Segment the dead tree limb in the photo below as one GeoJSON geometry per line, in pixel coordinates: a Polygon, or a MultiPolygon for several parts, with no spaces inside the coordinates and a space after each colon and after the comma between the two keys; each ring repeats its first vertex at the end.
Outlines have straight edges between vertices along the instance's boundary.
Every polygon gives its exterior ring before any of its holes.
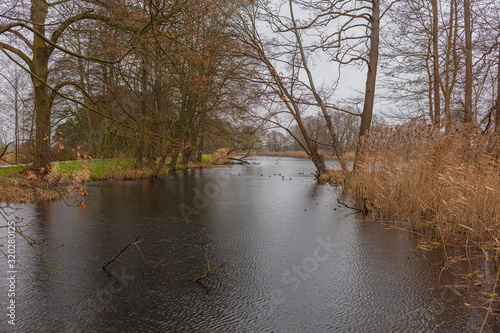
{"type": "Polygon", "coordinates": [[[363,198],[364,204],[363,203],[363,208],[361,209],[351,206],[350,206],[345,203],[340,201],[341,200],[337,198],[338,203],[344,206],[345,207],[356,211],[362,213],[364,218],[365,218],[373,211],[374,207],[373,203],[369,202],[368,199],[369,198],[363,198]]]}
{"type": "Polygon", "coordinates": [[[202,279],[214,274],[215,274],[226,264],[226,260],[223,261],[216,269],[212,271],[210,264],[210,260],[208,258],[208,246],[206,246],[205,257],[206,262],[207,266],[207,272],[194,280],[197,282],[198,282],[202,280],[202,279]]]}
{"type": "Polygon", "coordinates": [[[227,157],[228,160],[230,160],[239,162],[239,164],[245,164],[249,165],[250,163],[247,161],[243,160],[243,158],[237,158],[231,157],[227,157]]]}
{"type": "Polygon", "coordinates": [[[132,245],[138,243],[140,238],[140,233],[138,233],[137,237],[131,242],[121,250],[107,263],[102,267],[105,270],[108,265],[115,261],[117,261],[121,263],[121,261],[117,259],[120,255],[132,245]]]}
{"type": "Polygon", "coordinates": [[[143,259],[148,265],[154,269],[163,261],[165,259],[161,260],[154,265],[149,262],[143,254],[141,250],[137,244],[141,242],[142,242],[143,239],[139,240],[141,241],[134,242],[131,244],[135,245],[140,254],[143,259]]]}

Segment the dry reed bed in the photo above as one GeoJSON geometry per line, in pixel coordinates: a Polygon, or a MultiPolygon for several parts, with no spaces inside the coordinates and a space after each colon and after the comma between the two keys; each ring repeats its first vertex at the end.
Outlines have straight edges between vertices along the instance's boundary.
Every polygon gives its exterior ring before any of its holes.
{"type": "Polygon", "coordinates": [[[359,161],[355,174],[348,185],[356,199],[361,202],[368,200],[374,205],[375,211],[384,217],[408,221],[414,226],[421,225],[428,225],[432,227],[437,237],[448,243],[465,243],[500,249],[500,135],[492,132],[483,134],[479,127],[471,125],[463,126],[448,134],[434,129],[429,125],[414,123],[392,129],[374,129],[366,139],[361,142],[359,161]]]}

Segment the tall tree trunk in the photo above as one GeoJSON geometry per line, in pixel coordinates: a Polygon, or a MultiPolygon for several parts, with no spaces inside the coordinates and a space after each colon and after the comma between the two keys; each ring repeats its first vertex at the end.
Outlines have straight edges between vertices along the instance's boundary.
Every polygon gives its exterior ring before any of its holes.
{"type": "Polygon", "coordinates": [[[204,148],[204,135],[202,135],[199,140],[199,143],[197,147],[196,158],[196,162],[198,163],[202,163],[203,152],[204,148]]]}
{"type": "Polygon", "coordinates": [[[500,45],[497,46],[499,51],[498,60],[497,81],[497,96],[495,106],[495,131],[499,133],[500,133],[500,45]]]}
{"type": "Polygon", "coordinates": [[[15,123],[15,164],[19,163],[18,159],[19,153],[19,78],[17,70],[17,66],[15,69],[14,95],[15,101],[14,99],[15,123]]]}
{"type": "Polygon", "coordinates": [[[356,149],[356,155],[353,168],[353,173],[355,173],[359,162],[360,146],[360,140],[367,132],[371,126],[373,112],[376,82],[377,69],[378,65],[379,51],[380,16],[380,0],[373,0],[372,3],[371,24],[370,41],[369,57],[368,70],[365,91],[365,96],[361,120],[358,142],[356,149]]]}
{"type": "Polygon", "coordinates": [[[472,87],[473,83],[472,72],[472,57],[471,24],[471,17],[470,0],[464,0],[465,40],[466,38],[465,53],[465,65],[466,69],[465,86],[465,100],[464,119],[464,123],[472,122],[472,87]]]}
{"type": "Polygon", "coordinates": [[[174,149],[171,156],[171,160],[169,166],[169,168],[173,171],[175,171],[176,170],[177,162],[179,155],[179,150],[178,148],[174,148],[174,149]]]}
{"type": "Polygon", "coordinates": [[[440,82],[441,80],[439,70],[439,59],[438,36],[438,0],[432,0],[432,33],[433,55],[433,61],[434,83],[434,125],[436,128],[440,128],[441,113],[440,104],[440,82]]]}
{"type": "Polygon", "coordinates": [[[458,37],[458,5],[456,0],[450,0],[450,7],[449,30],[447,45],[445,67],[445,84],[442,88],[445,102],[445,128],[448,133],[452,130],[451,102],[452,92],[454,88],[458,71],[457,41],[458,37]],[[450,67],[453,60],[453,71],[450,67]]]}
{"type": "Polygon", "coordinates": [[[365,91],[365,96],[360,128],[359,137],[362,137],[370,128],[372,119],[374,103],[375,92],[377,71],[379,54],[379,43],[380,21],[380,0],[373,0],[372,3],[371,24],[370,30],[370,42],[369,57],[368,70],[365,91]]]}
{"type": "MultiPolygon", "coordinates": [[[[33,46],[33,57],[31,70],[37,76],[32,78],[34,89],[35,123],[36,121],[35,147],[33,168],[38,170],[46,167],[51,162],[50,151],[51,123],[51,101],[46,84],[48,76],[48,60],[50,55],[46,42],[39,36],[34,33],[33,46]]],[[[33,23],[33,28],[42,35],[45,35],[45,21],[49,6],[44,0],[32,0],[31,15],[31,19],[33,23]]]]}
{"type": "Polygon", "coordinates": [[[427,96],[429,104],[429,114],[431,122],[434,124],[435,122],[434,106],[433,101],[433,78],[432,67],[430,61],[431,58],[433,53],[432,50],[432,39],[430,38],[429,37],[427,49],[426,64],[426,70],[428,78],[428,82],[427,80],[428,85],[427,96]]]}

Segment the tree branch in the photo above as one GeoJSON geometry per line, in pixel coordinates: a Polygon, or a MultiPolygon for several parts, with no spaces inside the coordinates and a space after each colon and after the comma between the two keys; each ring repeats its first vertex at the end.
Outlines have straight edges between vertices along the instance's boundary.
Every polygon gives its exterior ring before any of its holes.
{"type": "Polygon", "coordinates": [[[31,68],[32,64],[32,61],[25,53],[18,49],[8,44],[1,42],[0,43],[0,47],[5,54],[7,50],[15,54],[20,58],[31,68]]]}
{"type": "Polygon", "coordinates": [[[137,243],[138,242],[140,238],[140,234],[138,234],[136,238],[131,242],[127,245],[121,250],[107,263],[101,268],[105,270],[108,265],[115,261],[121,262],[121,261],[117,259],[120,255],[132,245],[137,243]]]}

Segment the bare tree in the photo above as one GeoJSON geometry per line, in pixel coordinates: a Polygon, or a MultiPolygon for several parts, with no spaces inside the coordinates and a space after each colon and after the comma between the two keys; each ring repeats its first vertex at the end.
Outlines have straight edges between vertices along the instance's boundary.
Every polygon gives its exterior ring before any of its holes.
{"type": "Polygon", "coordinates": [[[317,149],[322,144],[316,141],[308,130],[304,122],[305,118],[314,109],[319,111],[330,136],[329,143],[333,147],[340,162],[344,177],[348,176],[347,166],[343,158],[343,152],[329,111],[337,108],[327,101],[334,93],[335,80],[328,88],[317,88],[310,60],[314,55],[318,41],[305,40],[308,32],[314,33],[316,25],[297,19],[296,9],[303,3],[289,0],[279,4],[278,8],[273,8],[264,4],[244,8],[236,23],[237,27],[237,35],[246,46],[245,52],[242,56],[251,57],[260,69],[253,72],[249,80],[260,83],[264,88],[259,95],[268,99],[269,109],[265,112],[257,111],[253,115],[285,130],[307,154],[316,167],[318,176],[327,172],[323,157],[317,149]],[[260,27],[263,23],[270,26],[275,37],[266,39],[263,35],[260,27]],[[293,130],[294,126],[299,132],[293,130]]]}
{"type": "MultiPolygon", "coordinates": [[[[69,0],[50,2],[43,0],[32,0],[30,6],[19,0],[14,7],[4,3],[1,17],[3,21],[0,27],[0,32],[5,38],[0,44],[5,55],[11,60],[27,71],[31,76],[33,86],[36,128],[34,161],[33,168],[41,170],[46,168],[51,162],[50,151],[52,107],[55,99],[60,93],[60,89],[71,83],[59,82],[51,85],[50,78],[50,64],[55,55],[59,52],[91,61],[112,62],[105,60],[86,56],[60,46],[61,37],[70,26],[77,22],[85,20],[91,20],[119,26],[126,26],[123,21],[119,23],[110,10],[111,6],[96,6],[84,8],[80,2],[69,0]],[[101,13],[93,13],[97,9],[101,10],[101,13]]],[[[141,31],[139,27],[131,27],[127,30],[141,31]]],[[[89,5],[95,2],[91,1],[89,5]]]]}

